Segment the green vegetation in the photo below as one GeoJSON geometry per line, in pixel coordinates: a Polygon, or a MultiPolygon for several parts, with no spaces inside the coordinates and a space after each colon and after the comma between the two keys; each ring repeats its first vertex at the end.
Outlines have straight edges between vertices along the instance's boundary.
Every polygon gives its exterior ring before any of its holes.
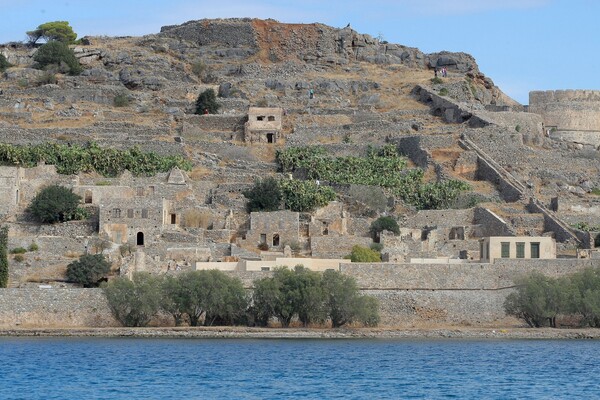
{"type": "Polygon", "coordinates": [[[351,253],[349,257],[352,262],[361,262],[366,263],[377,262],[381,262],[381,255],[379,251],[357,245],[355,245],[352,249],[351,253]]]}
{"type": "Polygon", "coordinates": [[[57,41],[50,41],[39,48],[34,55],[35,67],[39,69],[43,69],[56,72],[67,73],[71,75],[79,75],[83,70],[78,60],[72,50],[64,43],[57,41]]]}
{"type": "Polygon", "coordinates": [[[265,179],[256,181],[253,187],[243,192],[244,196],[248,199],[247,208],[249,212],[256,211],[274,211],[279,209],[282,202],[285,208],[294,211],[303,212],[310,211],[316,208],[324,206],[330,201],[334,200],[336,196],[334,191],[329,186],[322,186],[313,181],[285,180],[276,180],[273,176],[265,179]]]}
{"type": "Polygon", "coordinates": [[[163,302],[162,292],[161,288],[162,282],[162,278],[143,272],[138,272],[133,274],[132,281],[125,277],[119,277],[111,281],[103,288],[110,308],[113,314],[118,321],[125,326],[136,327],[147,326],[151,320],[161,309],[163,302]]]}
{"type": "Polygon", "coordinates": [[[21,262],[25,260],[25,256],[22,254],[16,254],[13,256],[13,260],[17,262],[21,262]]]}
{"type": "Polygon", "coordinates": [[[0,229],[0,288],[6,288],[8,284],[9,273],[8,268],[8,256],[7,252],[8,242],[8,226],[2,226],[0,229]]]}
{"type": "Polygon", "coordinates": [[[407,169],[407,160],[398,154],[394,145],[387,145],[380,149],[371,149],[365,157],[350,156],[333,158],[328,156],[324,148],[318,146],[298,147],[293,147],[278,151],[276,157],[282,172],[292,172],[298,169],[305,171],[309,180],[319,180],[341,184],[355,184],[384,187],[407,203],[412,205],[419,209],[437,209],[448,208],[461,192],[470,188],[468,184],[462,181],[451,180],[429,183],[423,183],[423,169],[407,169]]]}
{"type": "Polygon", "coordinates": [[[600,188],[596,187],[591,190],[591,194],[595,195],[600,196],[600,188]]]}
{"type": "Polygon", "coordinates": [[[370,232],[374,238],[378,238],[380,233],[385,230],[392,232],[396,235],[400,234],[400,229],[398,224],[396,220],[389,216],[380,216],[377,220],[373,221],[370,227],[370,232]]]}
{"type": "Polygon", "coordinates": [[[446,96],[450,93],[449,92],[447,88],[441,88],[439,92],[439,95],[442,96],[446,96]]]}
{"type": "Polygon", "coordinates": [[[116,107],[124,107],[128,106],[131,102],[131,100],[130,96],[126,93],[123,92],[116,95],[113,100],[113,105],[116,107]]]}
{"type": "Polygon", "coordinates": [[[28,248],[28,251],[33,252],[33,251],[37,251],[39,248],[39,246],[34,242],[32,242],[28,248]]]}
{"type": "Polygon", "coordinates": [[[360,295],[356,282],[353,278],[342,274],[336,271],[327,270],[323,273],[322,282],[324,293],[326,294],[325,305],[332,323],[332,327],[335,328],[357,321],[366,326],[375,326],[380,322],[379,310],[379,305],[377,299],[364,295],[360,295]]]}
{"type": "Polygon", "coordinates": [[[26,32],[26,33],[29,38],[30,43],[35,44],[39,39],[43,39],[49,42],[56,41],[68,44],[74,42],[77,36],[77,35],[67,21],[52,21],[54,22],[49,22],[39,25],[35,30],[26,32]]]}
{"type": "Polygon", "coordinates": [[[0,54],[0,72],[4,72],[7,68],[11,67],[11,65],[3,54],[0,54]]]}
{"type": "Polygon", "coordinates": [[[256,324],[260,326],[267,326],[271,318],[276,318],[283,327],[288,327],[295,316],[305,327],[315,323],[322,323],[329,318],[334,328],[358,321],[364,325],[371,326],[375,325],[379,322],[378,305],[375,299],[360,295],[354,279],[335,271],[327,271],[322,274],[311,271],[301,266],[297,266],[292,270],[281,268],[276,269],[272,277],[259,279],[254,282],[253,305],[252,311],[256,324]]]}
{"type": "Polygon", "coordinates": [[[136,176],[152,176],[159,172],[167,172],[175,166],[185,170],[191,170],[192,163],[179,155],[171,156],[161,156],[151,152],[142,152],[139,148],[135,147],[125,150],[110,148],[102,148],[93,142],[85,146],[51,143],[47,143],[31,146],[24,146],[0,143],[0,165],[16,165],[26,167],[36,167],[40,162],[55,165],[58,173],[63,174],[76,174],[80,172],[96,172],[106,177],[115,177],[126,169],[136,176]]]}
{"type": "Polygon", "coordinates": [[[521,126],[520,125],[516,125],[515,127],[515,131],[518,132],[522,131],[521,130],[521,126]]]}
{"type": "Polygon", "coordinates": [[[432,84],[442,84],[443,82],[443,80],[439,77],[435,77],[430,80],[432,84]]]}
{"type": "Polygon", "coordinates": [[[53,72],[49,71],[45,71],[37,80],[37,85],[57,84],[58,80],[56,76],[53,72]]]}
{"type": "Polygon", "coordinates": [[[13,254],[23,254],[27,252],[27,249],[26,249],[22,247],[18,247],[10,250],[10,253],[13,254]]]}
{"type": "Polygon", "coordinates": [[[572,321],[579,320],[581,325],[587,325],[593,327],[600,327],[600,268],[588,268],[571,275],[558,278],[552,278],[535,273],[517,282],[519,286],[516,292],[510,294],[504,304],[507,314],[523,319],[530,327],[557,326],[557,317],[563,316],[572,321]]]}
{"type": "Polygon", "coordinates": [[[163,290],[168,310],[177,320],[179,315],[187,315],[191,326],[198,326],[203,318],[204,326],[239,324],[245,320],[248,299],[241,281],[217,270],[203,271],[186,272],[173,277],[167,277],[163,284],[163,290]]]}
{"type": "Polygon", "coordinates": [[[600,226],[594,225],[590,225],[586,222],[579,222],[573,225],[572,225],[575,229],[587,232],[596,232],[600,231],[600,226]]]}
{"type": "Polygon", "coordinates": [[[278,183],[276,179],[272,177],[269,177],[264,179],[258,179],[252,188],[242,192],[244,196],[248,199],[247,208],[248,212],[259,211],[274,211],[279,209],[281,203],[282,197],[281,191],[278,183]]]}
{"type": "Polygon", "coordinates": [[[36,220],[42,223],[53,223],[62,222],[79,219],[85,215],[79,208],[79,204],[81,197],[73,193],[71,189],[57,185],[52,185],[42,189],[35,197],[30,204],[28,209],[32,214],[36,220]]]}
{"type": "Polygon", "coordinates": [[[214,89],[208,89],[200,93],[196,101],[196,114],[207,114],[205,113],[213,114],[217,113],[220,106],[216,100],[216,95],[214,89]]]}
{"type": "Polygon", "coordinates": [[[66,274],[67,280],[83,285],[85,287],[97,287],[103,279],[105,279],[110,271],[111,265],[102,254],[86,254],[81,256],[78,260],[68,264],[66,274]]]}
{"type": "Polygon", "coordinates": [[[322,186],[312,181],[307,181],[283,179],[278,182],[282,193],[282,197],[285,207],[293,211],[303,212],[307,212],[319,207],[323,207],[336,198],[335,192],[329,186],[322,186]]]}

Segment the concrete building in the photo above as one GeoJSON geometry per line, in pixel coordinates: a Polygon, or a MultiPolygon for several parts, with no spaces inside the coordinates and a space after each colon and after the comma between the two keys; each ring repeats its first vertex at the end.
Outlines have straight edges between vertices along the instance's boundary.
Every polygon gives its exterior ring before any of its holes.
{"type": "Polygon", "coordinates": [[[554,239],[550,237],[534,236],[536,237],[525,237],[497,236],[495,237],[488,237],[480,239],[480,248],[481,262],[486,262],[493,263],[495,259],[501,258],[506,259],[556,259],[556,243],[554,239]]]}

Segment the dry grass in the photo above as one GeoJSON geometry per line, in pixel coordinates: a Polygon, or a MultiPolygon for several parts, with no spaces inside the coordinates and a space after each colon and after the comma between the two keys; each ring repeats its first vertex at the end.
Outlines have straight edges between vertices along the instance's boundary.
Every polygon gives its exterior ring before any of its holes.
{"type": "Polygon", "coordinates": [[[190,228],[195,227],[207,229],[212,223],[212,215],[209,211],[203,210],[191,209],[193,210],[186,210],[183,214],[183,226],[190,228]]]}

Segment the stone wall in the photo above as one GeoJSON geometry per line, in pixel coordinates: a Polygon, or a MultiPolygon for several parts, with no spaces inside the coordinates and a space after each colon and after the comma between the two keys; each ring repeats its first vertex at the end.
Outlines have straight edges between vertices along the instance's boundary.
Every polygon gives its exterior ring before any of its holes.
{"type": "MultiPolygon", "coordinates": [[[[600,259],[560,260],[498,260],[493,264],[470,263],[462,264],[366,264],[352,263],[340,264],[341,272],[355,278],[361,291],[380,299],[383,326],[409,326],[420,323],[466,324],[470,325],[494,323],[503,320],[506,316],[502,305],[506,297],[514,288],[514,279],[536,271],[552,277],[558,277],[589,267],[600,267],[600,259]]],[[[100,289],[0,289],[0,326],[84,327],[113,326],[118,325],[111,316],[105,299],[100,289]]],[[[241,279],[245,287],[250,288],[255,279],[270,276],[271,272],[243,272],[233,271],[227,273],[241,279]]]]}
{"type": "Polygon", "coordinates": [[[43,289],[34,288],[30,289],[0,289],[0,326],[11,327],[19,326],[24,327],[94,327],[119,326],[111,314],[105,297],[101,289],[43,289]]]}
{"type": "Polygon", "coordinates": [[[544,121],[545,127],[555,127],[559,130],[572,130],[595,131],[600,132],[600,120],[598,116],[600,112],[600,91],[588,90],[557,90],[555,91],[532,91],[529,95],[529,112],[541,115],[544,121]]]}

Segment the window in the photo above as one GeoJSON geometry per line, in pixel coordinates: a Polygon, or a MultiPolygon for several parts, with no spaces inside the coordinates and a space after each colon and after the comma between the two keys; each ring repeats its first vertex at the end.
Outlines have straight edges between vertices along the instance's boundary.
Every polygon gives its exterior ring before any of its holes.
{"type": "Polygon", "coordinates": [[[501,242],[501,258],[510,258],[510,242],[501,242]]]}
{"type": "Polygon", "coordinates": [[[170,223],[172,224],[176,224],[176,214],[172,213],[174,214],[170,214],[170,223]]]}
{"type": "Polygon", "coordinates": [[[536,258],[540,258],[540,243],[538,242],[532,242],[530,245],[531,253],[531,257],[532,259],[536,258]]]}
{"type": "Polygon", "coordinates": [[[268,119],[268,121],[272,121],[271,122],[275,121],[275,117],[273,116],[269,116],[268,119]]]}
{"type": "Polygon", "coordinates": [[[525,243],[523,242],[517,242],[516,245],[516,258],[525,258],[525,243]]]}
{"type": "Polygon", "coordinates": [[[84,198],[85,196],[84,203],[87,204],[91,204],[92,202],[92,191],[90,190],[86,190],[85,193],[84,198]]]}
{"type": "Polygon", "coordinates": [[[148,218],[148,209],[142,209],[142,213],[141,218],[148,218]]]}
{"type": "Polygon", "coordinates": [[[139,196],[144,196],[144,188],[142,187],[137,187],[136,190],[136,195],[139,196]]]}
{"type": "Polygon", "coordinates": [[[113,218],[120,218],[121,216],[121,210],[117,208],[115,208],[112,210],[112,214],[113,218]]]}
{"type": "Polygon", "coordinates": [[[130,218],[134,218],[134,210],[132,209],[128,209],[127,212],[127,217],[130,218]]]}
{"type": "Polygon", "coordinates": [[[279,234],[275,234],[273,235],[272,244],[274,246],[279,246],[280,241],[280,237],[279,234]]]}
{"type": "Polygon", "coordinates": [[[270,267],[261,267],[261,271],[270,271],[270,267]]]}
{"type": "Polygon", "coordinates": [[[257,116],[257,121],[264,121],[265,117],[266,116],[257,116]]]}
{"type": "Polygon", "coordinates": [[[267,139],[267,143],[274,143],[275,139],[273,138],[275,137],[273,133],[267,133],[266,135],[267,139]]]}
{"type": "Polygon", "coordinates": [[[261,244],[265,244],[266,242],[266,234],[260,234],[260,242],[261,244]]]}

